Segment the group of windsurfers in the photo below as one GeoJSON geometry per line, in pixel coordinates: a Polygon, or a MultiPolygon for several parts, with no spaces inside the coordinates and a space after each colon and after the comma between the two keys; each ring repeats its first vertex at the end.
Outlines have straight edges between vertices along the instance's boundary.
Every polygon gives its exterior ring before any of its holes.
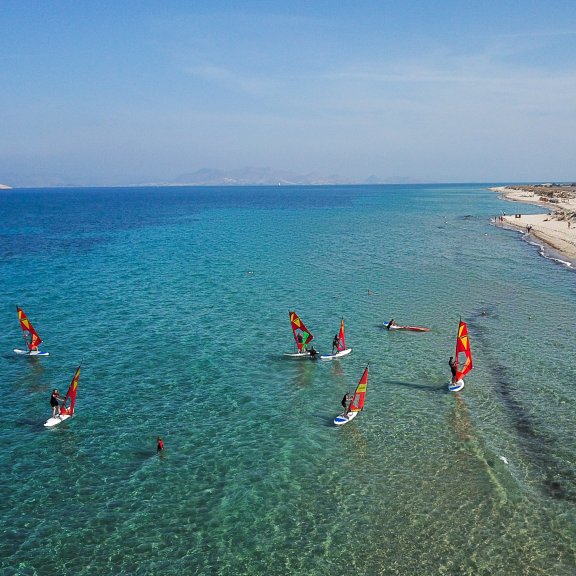
{"type": "MultiPolygon", "coordinates": [[[[340,344],[340,339],[339,334],[336,334],[333,339],[332,346],[332,354],[335,354],[335,352],[338,352],[340,344]]],[[[319,354],[313,345],[308,349],[304,346],[301,348],[309,353],[311,359],[316,359],[319,354]]],[[[297,341],[301,346],[303,342],[302,335],[298,333],[297,337],[297,341]]]]}
{"type": "MultiPolygon", "coordinates": [[[[339,334],[336,334],[333,339],[332,346],[332,354],[334,354],[339,351],[340,341],[339,334]]],[[[313,345],[308,350],[308,351],[310,355],[311,359],[316,359],[319,354],[319,352],[315,349],[313,345]]]]}

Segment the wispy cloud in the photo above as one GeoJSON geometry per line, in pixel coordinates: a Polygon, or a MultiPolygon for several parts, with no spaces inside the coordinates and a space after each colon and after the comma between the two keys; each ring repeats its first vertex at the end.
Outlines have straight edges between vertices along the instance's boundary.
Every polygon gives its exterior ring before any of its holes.
{"type": "Polygon", "coordinates": [[[185,73],[201,81],[214,83],[225,89],[242,92],[255,95],[262,94],[270,84],[266,78],[229,69],[220,66],[205,64],[206,65],[192,66],[185,68],[185,73]]]}

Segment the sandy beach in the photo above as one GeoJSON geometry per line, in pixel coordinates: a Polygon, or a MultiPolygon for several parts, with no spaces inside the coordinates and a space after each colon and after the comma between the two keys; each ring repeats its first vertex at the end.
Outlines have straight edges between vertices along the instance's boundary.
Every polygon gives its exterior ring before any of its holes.
{"type": "Polygon", "coordinates": [[[542,214],[523,214],[521,209],[513,210],[511,214],[503,215],[496,223],[501,223],[524,230],[554,249],[571,261],[576,261],[576,186],[525,185],[521,186],[498,187],[490,189],[501,194],[505,199],[515,202],[521,202],[541,206],[543,210],[542,214]]]}

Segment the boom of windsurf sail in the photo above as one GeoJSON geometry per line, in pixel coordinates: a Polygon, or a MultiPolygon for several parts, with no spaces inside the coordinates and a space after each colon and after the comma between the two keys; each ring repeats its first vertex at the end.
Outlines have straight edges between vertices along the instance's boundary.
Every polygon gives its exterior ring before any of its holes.
{"type": "Polygon", "coordinates": [[[314,338],[311,332],[308,330],[295,311],[289,311],[289,315],[292,329],[294,337],[298,350],[298,352],[302,352],[306,347],[314,338]]]}
{"type": "Polygon", "coordinates": [[[466,323],[460,320],[456,344],[456,364],[457,362],[456,377],[457,381],[461,379],[473,369],[471,348],[466,323]]]}
{"type": "Polygon", "coordinates": [[[62,414],[73,415],[77,391],[78,384],[81,368],[81,366],[79,365],[71,382],[67,392],[63,403],[60,412],[62,414]],[[70,402],[69,406],[66,406],[68,399],[70,402]]]}
{"type": "Polygon", "coordinates": [[[21,308],[17,307],[18,317],[25,341],[27,346],[30,351],[35,350],[42,343],[42,339],[39,336],[24,312],[21,308]]]}
{"type": "Polygon", "coordinates": [[[366,392],[367,390],[369,369],[367,365],[364,371],[362,376],[356,388],[350,407],[350,412],[358,412],[363,410],[366,392]]]}

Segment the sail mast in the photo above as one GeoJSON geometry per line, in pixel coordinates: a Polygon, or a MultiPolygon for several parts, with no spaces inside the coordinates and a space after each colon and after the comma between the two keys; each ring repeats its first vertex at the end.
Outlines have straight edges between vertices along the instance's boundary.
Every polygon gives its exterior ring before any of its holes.
{"type": "Polygon", "coordinates": [[[467,328],[467,324],[460,319],[456,344],[456,361],[457,365],[456,376],[456,381],[461,379],[472,370],[473,366],[472,360],[472,356],[467,328]]]}
{"type": "Polygon", "coordinates": [[[36,348],[41,344],[42,340],[37,333],[24,312],[21,308],[17,307],[18,318],[20,323],[21,328],[23,332],[23,336],[29,349],[32,350],[36,348]],[[27,334],[31,335],[30,336],[30,341],[28,341],[27,334]]]}
{"type": "Polygon", "coordinates": [[[298,352],[302,352],[302,349],[306,347],[308,343],[312,341],[314,337],[301,320],[295,311],[289,311],[289,315],[292,329],[294,337],[298,350],[298,352]]]}
{"type": "Polygon", "coordinates": [[[61,413],[71,415],[74,413],[74,409],[79,378],[81,369],[81,363],[77,369],[68,389],[61,409],[61,413]],[[66,404],[69,399],[70,401],[70,406],[66,409],[66,404]]]}
{"type": "Polygon", "coordinates": [[[362,376],[356,388],[352,401],[350,405],[350,411],[354,412],[358,412],[363,410],[365,398],[368,382],[368,373],[369,367],[367,366],[364,371],[362,376]]]}
{"type": "Polygon", "coordinates": [[[342,317],[341,322],[340,329],[338,337],[338,351],[341,351],[346,349],[345,335],[344,320],[342,317]]]}

